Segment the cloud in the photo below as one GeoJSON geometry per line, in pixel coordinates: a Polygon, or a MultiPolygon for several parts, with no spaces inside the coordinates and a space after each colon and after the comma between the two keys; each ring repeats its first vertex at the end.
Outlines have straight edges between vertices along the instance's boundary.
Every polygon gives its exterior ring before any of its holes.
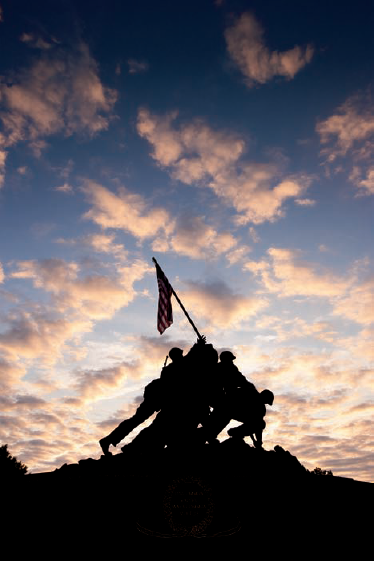
{"type": "MultiPolygon", "coordinates": [[[[14,271],[10,273],[9,278],[32,280],[34,287],[52,295],[50,303],[42,305],[30,304],[14,309],[4,319],[6,328],[0,335],[0,348],[6,360],[12,360],[17,366],[23,360],[38,360],[40,365],[49,366],[55,364],[63,355],[77,358],[82,355],[81,339],[82,335],[92,330],[96,321],[111,318],[118,310],[132,302],[137,293],[133,284],[142,279],[145,274],[153,269],[139,259],[130,264],[124,263],[122,258],[115,266],[116,272],[111,275],[82,275],[80,268],[76,263],[57,259],[38,260],[18,262],[14,271]]],[[[98,249],[118,256],[119,250],[123,259],[122,247],[118,247],[109,240],[97,239],[90,238],[91,244],[98,249]]]]}
{"type": "MultiPolygon", "coordinates": [[[[332,315],[343,317],[364,326],[370,326],[374,321],[374,282],[372,278],[360,280],[359,271],[354,268],[347,277],[340,277],[325,269],[321,269],[312,263],[302,260],[300,252],[294,250],[275,248],[269,248],[268,253],[268,258],[258,261],[247,261],[242,268],[249,271],[259,279],[262,285],[261,293],[274,293],[282,297],[293,297],[298,296],[327,298],[332,306],[332,315]]],[[[335,337],[335,332],[328,323],[322,321],[309,326],[300,319],[297,326],[300,334],[308,334],[327,341],[332,341],[335,337]]],[[[283,337],[281,328],[275,323],[270,327],[278,332],[278,336],[283,337]]],[[[283,321],[283,327],[287,325],[287,321],[283,321]]],[[[366,348],[366,343],[361,341],[362,345],[366,348]]]]}
{"type": "Polygon", "coordinates": [[[0,284],[4,282],[5,277],[3,268],[1,262],[0,263],[0,284]]]}
{"type": "Polygon", "coordinates": [[[367,327],[362,330],[355,336],[343,338],[340,341],[341,346],[346,349],[349,349],[350,354],[356,356],[364,365],[366,360],[368,365],[369,364],[374,362],[374,348],[373,344],[374,332],[374,328],[367,327]]]}
{"type": "Polygon", "coordinates": [[[147,139],[153,147],[152,157],[163,166],[173,166],[174,177],[188,184],[205,178],[210,175],[214,175],[231,164],[237,161],[243,152],[245,146],[244,141],[237,136],[227,131],[223,132],[214,131],[201,120],[197,120],[192,123],[181,126],[179,130],[174,129],[172,125],[177,116],[177,112],[171,113],[162,118],[154,115],[144,108],[139,110],[138,114],[137,129],[140,136],[147,139]]]}
{"type": "Polygon", "coordinates": [[[47,50],[53,47],[53,44],[48,42],[40,36],[38,36],[32,33],[23,33],[20,38],[21,41],[27,44],[31,47],[36,49],[47,50]]]}
{"type": "Polygon", "coordinates": [[[297,46],[290,50],[281,52],[275,51],[270,51],[266,45],[263,38],[263,30],[261,26],[252,14],[248,13],[243,13],[234,23],[232,26],[227,28],[225,32],[225,36],[228,52],[245,77],[247,86],[252,87],[257,84],[263,84],[269,81],[276,76],[282,76],[291,79],[307,64],[311,61],[314,52],[313,47],[309,45],[304,48],[297,46]]]}
{"type": "Polygon", "coordinates": [[[329,271],[318,271],[316,265],[301,260],[299,252],[293,250],[277,248],[270,248],[268,251],[269,259],[258,262],[249,261],[244,265],[244,269],[251,271],[254,275],[259,275],[264,286],[269,292],[279,293],[281,297],[298,296],[308,296],[329,297],[342,296],[350,285],[350,281],[347,279],[340,278],[329,271]]]}
{"type": "Polygon", "coordinates": [[[149,64],[145,61],[140,61],[133,59],[129,59],[127,62],[129,69],[129,73],[132,74],[136,74],[143,73],[147,72],[149,68],[149,64]]]}
{"type": "Polygon", "coordinates": [[[115,194],[99,184],[86,179],[82,188],[92,206],[92,208],[84,214],[84,218],[91,220],[100,226],[104,229],[110,228],[114,228],[123,230],[142,240],[147,238],[154,237],[159,231],[163,231],[167,235],[173,230],[174,226],[173,222],[168,213],[164,209],[155,207],[151,208],[141,195],[133,193],[123,187],[119,189],[118,194],[115,194]]]}
{"type": "MultiPolygon", "coordinates": [[[[256,322],[256,327],[257,329],[275,332],[277,343],[298,338],[312,337],[326,342],[331,343],[335,341],[337,333],[331,323],[324,321],[320,321],[309,323],[303,319],[298,317],[295,317],[291,319],[279,318],[272,316],[265,316],[256,322]]],[[[263,338],[261,335],[259,339],[263,338]]]]}
{"type": "Polygon", "coordinates": [[[337,300],[334,306],[334,314],[345,317],[363,325],[369,325],[374,322],[374,279],[370,279],[362,283],[357,284],[350,289],[347,294],[337,300]]]}
{"type": "Polygon", "coordinates": [[[84,318],[91,320],[99,320],[111,318],[116,311],[127,305],[135,298],[136,294],[133,284],[142,278],[148,272],[152,270],[145,262],[138,260],[129,265],[118,265],[115,276],[99,275],[80,276],[80,267],[74,262],[69,263],[61,259],[47,259],[39,261],[34,260],[19,262],[17,271],[13,272],[10,276],[14,278],[32,279],[34,286],[49,292],[53,295],[54,309],[62,313],[67,313],[70,309],[79,314],[84,318]]]}
{"type": "MultiPolygon", "coordinates": [[[[151,207],[141,195],[133,193],[122,187],[117,194],[94,182],[86,180],[82,188],[92,205],[91,209],[84,214],[84,218],[92,220],[104,229],[110,228],[123,230],[141,240],[153,237],[152,250],[162,252],[173,251],[179,254],[195,259],[213,258],[232,249],[238,244],[232,233],[225,231],[219,232],[212,226],[206,223],[205,217],[184,214],[180,217],[171,218],[170,214],[164,208],[151,207]]],[[[109,239],[102,237],[104,241],[109,239]]]]}
{"type": "Polygon", "coordinates": [[[314,206],[316,203],[316,201],[311,199],[307,199],[307,198],[305,199],[295,199],[295,203],[300,206],[314,206]]]}
{"type": "Polygon", "coordinates": [[[25,365],[17,364],[12,360],[12,356],[6,351],[0,354],[0,370],[1,374],[0,379],[0,388],[3,398],[6,393],[11,391],[12,388],[19,383],[22,378],[27,372],[25,365]]]}
{"type": "Polygon", "coordinates": [[[185,283],[189,287],[185,290],[179,291],[181,299],[186,307],[196,316],[205,320],[210,328],[228,329],[239,328],[241,323],[249,319],[268,306],[268,302],[263,298],[254,297],[237,294],[227,285],[221,281],[206,283],[189,281],[191,282],[185,283]]]}
{"type": "MultiPolygon", "coordinates": [[[[357,196],[368,196],[374,194],[374,167],[367,162],[371,162],[374,154],[374,110],[370,94],[359,93],[348,98],[342,105],[338,107],[333,115],[317,124],[316,130],[320,137],[320,141],[323,147],[320,154],[326,158],[326,163],[331,164],[344,157],[344,163],[348,162],[348,166],[352,165],[349,174],[349,181],[354,184],[357,189],[357,196]]],[[[335,172],[344,171],[342,165],[336,165],[335,172]]]]}
{"type": "Polygon", "coordinates": [[[226,258],[231,266],[246,259],[248,254],[253,250],[250,246],[242,245],[231,250],[226,254],[226,258]]]}
{"type": "Polygon", "coordinates": [[[178,127],[173,125],[178,114],[174,113],[161,117],[153,115],[146,109],[141,109],[138,114],[138,133],[149,141],[153,148],[152,157],[163,167],[169,168],[172,177],[190,185],[200,185],[211,188],[217,196],[229,206],[234,207],[239,214],[236,221],[241,225],[251,221],[257,225],[268,220],[272,221],[284,215],[283,205],[288,199],[295,198],[300,201],[301,197],[309,187],[312,178],[304,175],[294,176],[279,180],[280,172],[279,165],[272,164],[243,163],[239,162],[245,148],[244,140],[229,131],[215,131],[203,122],[198,120],[178,127]]]}
{"type": "Polygon", "coordinates": [[[45,366],[54,364],[62,355],[66,341],[92,329],[92,324],[89,320],[72,316],[69,318],[60,318],[56,319],[53,315],[45,312],[28,312],[20,310],[7,315],[6,322],[9,326],[8,330],[0,333],[0,349],[11,361],[15,361],[16,365],[18,360],[23,358],[32,360],[38,358],[45,366]]]}
{"type": "Polygon", "coordinates": [[[65,182],[65,183],[59,186],[55,187],[55,191],[62,192],[66,194],[72,194],[73,192],[73,188],[69,183],[65,182]]]}
{"type": "Polygon", "coordinates": [[[266,221],[275,221],[285,215],[284,204],[290,198],[298,198],[306,191],[310,184],[310,178],[306,176],[293,176],[277,182],[276,177],[279,172],[273,164],[247,164],[242,167],[241,173],[231,171],[217,175],[209,185],[217,195],[235,208],[239,213],[236,219],[238,224],[243,225],[249,222],[260,224],[266,221]]]}
{"type": "Polygon", "coordinates": [[[18,72],[10,85],[4,83],[0,85],[1,112],[0,117],[4,127],[3,145],[11,146],[21,141],[28,141],[35,144],[42,142],[43,137],[61,133],[68,136],[77,133],[92,136],[108,128],[117,96],[115,91],[102,85],[99,77],[97,64],[91,56],[87,44],[81,43],[75,51],[69,51],[58,48],[47,51],[29,67],[18,72]]]}
{"type": "Polygon", "coordinates": [[[228,232],[218,233],[213,227],[206,224],[203,217],[184,215],[176,221],[175,231],[170,237],[169,242],[164,240],[164,247],[160,247],[160,241],[156,239],[152,247],[154,250],[167,251],[171,249],[180,255],[184,255],[196,259],[205,259],[214,258],[223,253],[230,251],[236,246],[237,242],[233,235],[228,232]]]}
{"type": "MultiPolygon", "coordinates": [[[[5,161],[7,156],[7,152],[3,150],[0,150],[0,190],[4,183],[5,173],[5,161]]],[[[1,147],[1,142],[0,145],[1,147]]]]}
{"type": "Polygon", "coordinates": [[[79,372],[74,383],[74,388],[80,399],[91,401],[96,400],[108,394],[108,391],[119,388],[127,378],[137,378],[139,375],[139,370],[138,365],[125,362],[115,366],[94,371],[83,372],[79,372]]]}
{"type": "Polygon", "coordinates": [[[121,261],[125,261],[128,257],[128,253],[124,248],[123,244],[119,244],[115,243],[115,234],[106,234],[100,233],[98,234],[91,234],[84,237],[82,241],[86,245],[92,248],[97,252],[105,253],[113,256],[121,261]]]}
{"type": "Polygon", "coordinates": [[[346,156],[348,152],[352,152],[356,158],[365,158],[371,156],[374,150],[374,113],[372,105],[364,95],[356,95],[347,99],[342,105],[337,108],[335,114],[318,123],[316,127],[316,131],[320,136],[320,140],[323,145],[329,145],[322,150],[322,154],[327,156],[327,162],[334,162],[337,158],[346,156]]]}
{"type": "Polygon", "coordinates": [[[3,22],[4,21],[3,14],[3,9],[1,5],[0,8],[0,22],[3,22]]]}
{"type": "Polygon", "coordinates": [[[374,195],[374,167],[369,167],[366,171],[366,178],[362,180],[362,172],[358,166],[354,166],[350,175],[349,179],[358,189],[357,196],[364,195],[374,195]]]}

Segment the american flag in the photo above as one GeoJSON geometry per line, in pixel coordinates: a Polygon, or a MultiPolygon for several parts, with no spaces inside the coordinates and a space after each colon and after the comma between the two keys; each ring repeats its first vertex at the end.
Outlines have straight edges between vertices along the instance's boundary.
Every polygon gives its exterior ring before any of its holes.
{"type": "Polygon", "coordinates": [[[161,335],[173,322],[172,308],[171,301],[171,297],[173,290],[168,280],[163,272],[157,263],[155,263],[156,267],[157,277],[159,292],[158,308],[157,323],[157,328],[161,335]]]}

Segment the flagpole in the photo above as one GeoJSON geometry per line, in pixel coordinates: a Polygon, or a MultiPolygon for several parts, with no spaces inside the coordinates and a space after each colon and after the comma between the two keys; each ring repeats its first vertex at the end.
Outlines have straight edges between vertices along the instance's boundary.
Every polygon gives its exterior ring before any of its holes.
{"type": "MultiPolygon", "coordinates": [[[[183,305],[177,294],[174,290],[172,286],[170,284],[172,292],[172,293],[176,299],[187,318],[198,337],[199,339],[203,339],[203,338],[197,329],[194,323],[183,305]]],[[[160,266],[154,257],[152,257],[152,260],[156,266],[157,268],[158,266],[162,272],[162,270],[160,266]]]]}

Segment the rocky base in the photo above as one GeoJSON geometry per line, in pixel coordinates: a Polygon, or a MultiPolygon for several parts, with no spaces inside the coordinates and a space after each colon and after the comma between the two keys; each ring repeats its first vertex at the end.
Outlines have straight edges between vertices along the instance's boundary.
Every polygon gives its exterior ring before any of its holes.
{"type": "Polygon", "coordinates": [[[32,533],[39,527],[60,540],[62,533],[81,543],[90,544],[99,537],[100,544],[114,544],[121,540],[173,538],[268,539],[282,539],[286,536],[310,536],[318,527],[318,539],[327,539],[338,532],[346,532],[349,537],[365,530],[366,518],[364,504],[370,505],[373,495],[373,485],[339,477],[311,475],[295,457],[279,446],[272,451],[254,449],[240,439],[229,438],[221,444],[204,446],[197,450],[165,450],[156,455],[133,455],[131,451],[95,460],[82,460],[77,464],[65,465],[53,472],[26,476],[12,490],[14,507],[29,513],[28,527],[32,533]]]}

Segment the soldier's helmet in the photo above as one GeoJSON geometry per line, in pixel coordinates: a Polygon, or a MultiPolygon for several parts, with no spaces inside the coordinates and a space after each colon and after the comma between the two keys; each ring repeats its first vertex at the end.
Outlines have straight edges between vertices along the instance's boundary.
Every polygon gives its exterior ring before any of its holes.
{"type": "Polygon", "coordinates": [[[230,362],[236,359],[236,358],[232,352],[228,351],[223,351],[220,355],[220,361],[223,362],[230,362]]]}
{"type": "Polygon", "coordinates": [[[261,394],[262,399],[265,404],[273,405],[274,399],[274,394],[270,390],[266,389],[262,391],[261,394]]]}
{"type": "Polygon", "coordinates": [[[183,350],[175,347],[176,348],[172,348],[169,352],[169,356],[172,361],[177,360],[182,358],[183,354],[183,350]]]}

